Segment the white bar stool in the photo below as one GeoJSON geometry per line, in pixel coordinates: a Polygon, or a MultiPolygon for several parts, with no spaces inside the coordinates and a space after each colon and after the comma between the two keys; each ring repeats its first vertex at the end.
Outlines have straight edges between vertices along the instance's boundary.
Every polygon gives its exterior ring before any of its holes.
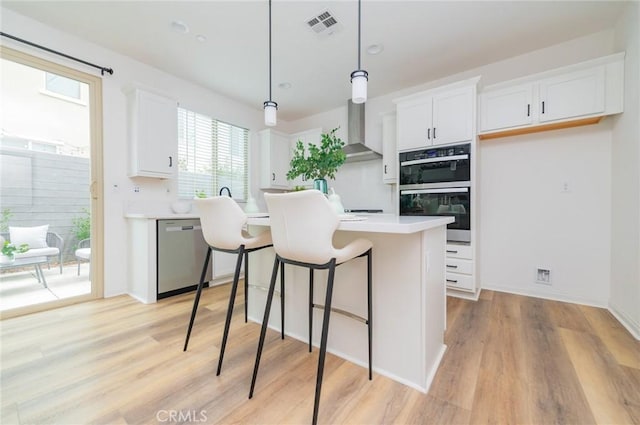
{"type": "MultiPolygon", "coordinates": [[[[332,243],[333,236],[339,225],[339,218],[334,208],[319,190],[307,190],[284,194],[273,194],[265,193],[265,198],[268,208],[274,249],[276,253],[264,315],[249,396],[251,400],[254,390],[275,288],[278,266],[285,263],[310,268],[309,321],[309,351],[311,351],[311,307],[319,307],[324,309],[320,349],[316,385],[313,416],[313,424],[317,423],[318,412],[325,359],[335,271],[336,266],[355,258],[367,256],[367,292],[368,318],[358,318],[368,325],[368,334],[369,379],[372,380],[372,296],[372,244],[369,240],[358,238],[342,248],[335,248],[332,243]],[[313,303],[313,273],[314,269],[328,269],[328,279],[324,306],[313,303]]],[[[333,312],[342,313],[353,318],[355,315],[337,309],[333,312]]]]}
{"type": "MultiPolygon", "coordinates": [[[[248,253],[272,246],[271,234],[268,230],[254,237],[243,230],[247,220],[246,214],[232,198],[225,196],[218,196],[209,198],[194,198],[194,204],[199,214],[204,238],[209,246],[196,294],[183,350],[186,351],[194,322],[212,250],[237,254],[237,259],[234,277],[231,290],[216,375],[220,375],[232,315],[243,257],[245,261],[244,292],[245,322],[247,322],[247,307],[249,270],[248,253]]],[[[281,321],[284,325],[284,316],[281,321]]]]}

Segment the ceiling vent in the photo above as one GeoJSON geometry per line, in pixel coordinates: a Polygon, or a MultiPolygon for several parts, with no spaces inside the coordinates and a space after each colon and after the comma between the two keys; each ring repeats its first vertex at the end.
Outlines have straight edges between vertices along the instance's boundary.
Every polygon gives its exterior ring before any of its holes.
{"type": "Polygon", "coordinates": [[[313,32],[319,36],[324,37],[331,35],[342,29],[342,26],[332,14],[329,10],[324,10],[324,11],[306,20],[306,24],[313,32]]]}

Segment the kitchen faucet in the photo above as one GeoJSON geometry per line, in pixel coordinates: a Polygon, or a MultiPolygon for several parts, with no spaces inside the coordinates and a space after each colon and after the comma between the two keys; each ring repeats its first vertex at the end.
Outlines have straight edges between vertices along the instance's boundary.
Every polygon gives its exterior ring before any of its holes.
{"type": "Polygon", "coordinates": [[[219,192],[219,196],[222,196],[223,191],[226,189],[227,193],[229,197],[232,197],[230,189],[227,187],[225,186],[221,188],[219,192]]]}

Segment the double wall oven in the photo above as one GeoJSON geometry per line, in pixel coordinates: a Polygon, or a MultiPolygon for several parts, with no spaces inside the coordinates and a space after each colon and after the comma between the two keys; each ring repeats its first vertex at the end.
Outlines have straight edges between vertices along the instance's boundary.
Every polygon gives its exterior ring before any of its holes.
{"type": "Polygon", "coordinates": [[[455,222],[448,225],[447,232],[448,241],[471,242],[471,156],[470,143],[461,145],[441,147],[399,153],[399,207],[400,215],[410,215],[451,216],[455,217],[455,222]]]}

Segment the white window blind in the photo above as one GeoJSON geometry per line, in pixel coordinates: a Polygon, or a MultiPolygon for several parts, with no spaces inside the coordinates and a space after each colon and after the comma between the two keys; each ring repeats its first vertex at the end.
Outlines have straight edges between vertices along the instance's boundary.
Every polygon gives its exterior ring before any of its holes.
{"type": "Polygon", "coordinates": [[[234,199],[242,201],[246,200],[247,194],[248,166],[248,130],[178,107],[178,189],[180,198],[193,198],[196,192],[203,191],[209,196],[217,195],[221,187],[229,187],[234,199]]]}

